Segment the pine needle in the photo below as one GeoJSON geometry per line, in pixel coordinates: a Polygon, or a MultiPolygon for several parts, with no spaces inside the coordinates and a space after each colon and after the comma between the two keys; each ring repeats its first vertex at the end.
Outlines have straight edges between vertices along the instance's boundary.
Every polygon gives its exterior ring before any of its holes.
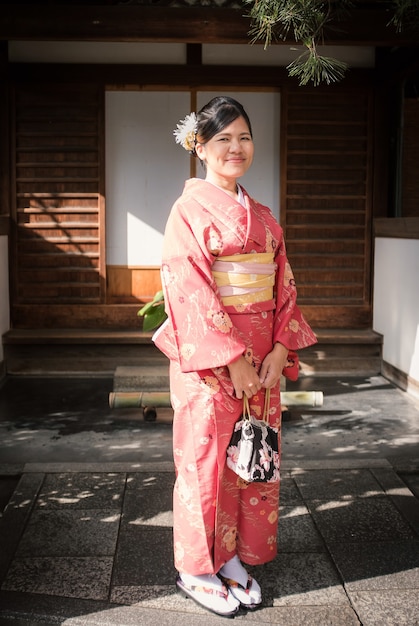
{"type": "MultiPolygon", "coordinates": [[[[337,21],[349,13],[356,0],[242,0],[244,6],[248,7],[248,15],[251,19],[251,27],[249,33],[252,43],[263,40],[265,49],[275,40],[281,39],[285,40],[291,33],[297,43],[306,47],[308,51],[290,63],[287,68],[290,76],[299,78],[300,85],[305,85],[312,81],[315,86],[323,82],[327,84],[340,81],[344,78],[348,66],[344,63],[331,57],[317,55],[316,46],[325,43],[325,32],[327,28],[331,29],[331,22],[337,21]]],[[[406,28],[419,30],[419,0],[382,0],[382,4],[387,8],[391,5],[395,13],[388,25],[394,25],[398,31],[406,28]]]]}
{"type": "Polygon", "coordinates": [[[328,84],[341,81],[344,78],[347,67],[345,63],[333,58],[307,52],[299,56],[299,57],[287,66],[288,71],[290,76],[298,78],[300,86],[304,86],[311,82],[316,86],[324,82],[328,84]]]}
{"type": "Polygon", "coordinates": [[[277,38],[284,40],[292,32],[296,42],[305,46],[309,51],[288,65],[289,75],[298,77],[301,84],[306,84],[311,81],[317,86],[321,82],[331,83],[343,79],[347,65],[329,57],[321,57],[315,52],[316,42],[324,40],[324,29],[331,19],[351,4],[351,0],[336,0],[333,4],[333,10],[330,0],[244,0],[245,4],[250,6],[251,28],[249,33],[252,44],[259,40],[263,40],[265,49],[277,38]]]}
{"type": "Polygon", "coordinates": [[[396,26],[397,32],[401,32],[406,25],[411,30],[419,31],[419,5],[418,0],[393,0],[394,15],[388,24],[396,26]]]}

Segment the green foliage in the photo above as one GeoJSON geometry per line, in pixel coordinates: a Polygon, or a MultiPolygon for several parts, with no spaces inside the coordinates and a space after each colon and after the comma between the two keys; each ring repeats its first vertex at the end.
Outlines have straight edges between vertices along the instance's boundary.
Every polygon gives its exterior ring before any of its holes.
{"type": "MultiPolygon", "coordinates": [[[[250,33],[253,37],[253,41],[265,39],[265,48],[272,43],[272,39],[276,38],[285,39],[291,30],[297,42],[311,41],[315,36],[320,36],[323,28],[331,16],[330,2],[321,0],[244,0],[246,5],[251,5],[249,14],[252,20],[252,25],[250,33]]],[[[345,5],[348,0],[337,0],[345,5]]]]}
{"type": "Polygon", "coordinates": [[[290,77],[298,77],[300,85],[305,85],[311,82],[316,86],[323,82],[329,84],[333,82],[338,82],[344,78],[346,68],[346,64],[338,60],[323,56],[313,53],[307,52],[299,56],[299,57],[287,66],[290,77]]]}
{"type": "Polygon", "coordinates": [[[395,26],[398,32],[403,30],[404,25],[408,24],[411,29],[419,30],[419,4],[418,0],[392,0],[394,15],[389,23],[395,26]]]}
{"type": "MultiPolygon", "coordinates": [[[[248,16],[252,20],[249,34],[252,43],[264,41],[265,49],[276,39],[284,40],[291,34],[298,44],[305,46],[306,51],[291,63],[287,68],[290,76],[298,78],[301,86],[311,82],[316,86],[323,82],[329,84],[343,79],[347,68],[346,64],[336,59],[319,55],[315,47],[325,43],[325,31],[332,27],[331,21],[336,22],[354,6],[357,0],[243,0],[244,6],[248,8],[248,16]]],[[[382,0],[383,6],[394,13],[389,23],[399,31],[404,27],[419,30],[419,0],[382,0]]]]}
{"type": "Polygon", "coordinates": [[[155,329],[161,325],[167,317],[164,306],[164,298],[163,291],[159,290],[154,296],[153,300],[144,305],[137,313],[140,316],[144,317],[143,326],[143,330],[148,332],[155,329]]]}
{"type": "Polygon", "coordinates": [[[342,12],[351,5],[350,0],[335,0],[332,4],[331,0],[244,0],[245,4],[250,5],[249,15],[252,20],[250,34],[253,44],[258,40],[264,40],[265,50],[275,38],[285,39],[292,32],[296,42],[300,43],[306,47],[306,52],[300,56],[288,66],[289,75],[299,78],[300,85],[305,85],[312,81],[315,86],[323,82],[329,83],[338,81],[342,79],[347,68],[346,64],[330,57],[323,57],[317,53],[316,46],[324,41],[324,30],[332,19],[338,19],[342,12]]]}

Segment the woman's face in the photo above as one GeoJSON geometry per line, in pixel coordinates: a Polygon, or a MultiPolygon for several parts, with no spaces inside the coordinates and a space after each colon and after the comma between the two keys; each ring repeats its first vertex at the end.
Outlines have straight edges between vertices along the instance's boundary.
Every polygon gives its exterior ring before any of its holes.
{"type": "Polygon", "coordinates": [[[225,181],[234,181],[238,178],[244,175],[252,163],[254,151],[254,144],[247,123],[243,117],[238,117],[230,124],[204,144],[197,144],[196,149],[197,156],[206,163],[207,173],[206,178],[216,184],[225,181]]]}

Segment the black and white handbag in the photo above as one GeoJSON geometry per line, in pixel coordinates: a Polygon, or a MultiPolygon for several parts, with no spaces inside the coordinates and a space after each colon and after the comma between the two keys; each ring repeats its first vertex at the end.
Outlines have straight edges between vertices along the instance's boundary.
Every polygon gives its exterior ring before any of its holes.
{"type": "Polygon", "coordinates": [[[244,394],[243,401],[243,413],[241,419],[236,422],[227,452],[227,466],[231,469],[241,478],[247,482],[279,482],[280,477],[279,470],[280,462],[278,429],[269,425],[268,418],[270,399],[270,390],[267,389],[265,395],[264,411],[262,421],[251,415],[248,398],[244,394]]]}

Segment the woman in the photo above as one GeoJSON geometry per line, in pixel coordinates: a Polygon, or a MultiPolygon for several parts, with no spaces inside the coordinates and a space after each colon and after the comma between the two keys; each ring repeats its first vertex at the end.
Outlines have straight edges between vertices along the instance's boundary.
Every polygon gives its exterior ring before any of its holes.
{"type": "Polygon", "coordinates": [[[279,483],[246,483],[226,465],[226,452],[235,423],[241,415],[244,394],[249,400],[252,413],[261,417],[266,389],[270,390],[269,422],[279,428],[281,416],[279,382],[289,351],[315,344],[316,338],[297,307],[295,283],[286,255],[282,231],[269,209],[253,200],[237,182],[251,166],[254,151],[251,124],[241,104],[229,97],[215,97],[197,114],[188,115],[174,132],[177,142],[200,159],[206,171],[205,180],[191,179],[186,182],[182,196],[174,204],[166,226],[161,273],[168,320],[155,335],[155,343],[170,359],[171,402],[174,410],[173,441],[176,481],[174,491],[174,552],[178,589],[218,615],[233,616],[239,608],[254,609],[262,603],[261,588],[241,564],[258,565],[275,558],[278,515],[279,483]]]}

